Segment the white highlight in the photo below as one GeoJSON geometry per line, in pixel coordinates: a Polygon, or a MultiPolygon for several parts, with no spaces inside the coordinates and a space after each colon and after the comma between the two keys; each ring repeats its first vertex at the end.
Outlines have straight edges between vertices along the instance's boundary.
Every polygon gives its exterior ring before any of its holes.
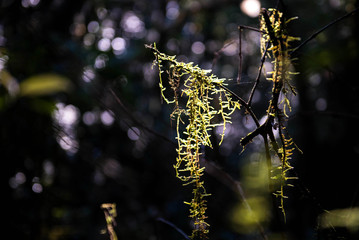
{"type": "Polygon", "coordinates": [[[260,12],[261,5],[259,1],[257,0],[243,0],[240,5],[240,7],[243,13],[244,13],[250,17],[254,18],[259,16],[260,12]]]}

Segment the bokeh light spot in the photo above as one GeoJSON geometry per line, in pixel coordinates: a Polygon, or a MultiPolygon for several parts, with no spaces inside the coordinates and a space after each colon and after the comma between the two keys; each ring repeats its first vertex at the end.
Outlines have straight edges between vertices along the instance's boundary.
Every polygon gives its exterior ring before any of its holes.
{"type": "Polygon", "coordinates": [[[56,111],[55,112],[55,118],[60,125],[63,126],[67,126],[72,125],[77,122],[79,115],[79,109],[76,107],[70,104],[65,106],[63,103],[57,103],[56,106],[58,110],[56,111]]]}
{"type": "Polygon", "coordinates": [[[92,33],[96,33],[99,29],[99,23],[96,21],[92,21],[90,22],[89,22],[87,26],[88,32],[92,33]]]}
{"type": "Polygon", "coordinates": [[[86,112],[83,115],[82,119],[85,124],[89,126],[93,125],[97,120],[97,117],[95,113],[90,111],[86,112]]]}
{"type": "Polygon", "coordinates": [[[121,25],[126,32],[134,33],[138,33],[144,31],[144,24],[137,15],[136,15],[132,12],[130,11],[126,13],[125,14],[122,20],[121,25]]]}
{"type": "Polygon", "coordinates": [[[140,130],[136,127],[132,127],[128,129],[127,134],[129,138],[130,139],[134,141],[137,141],[140,137],[140,130]]]}
{"type": "Polygon", "coordinates": [[[125,39],[121,38],[122,37],[118,37],[114,39],[113,39],[111,43],[111,45],[113,49],[115,54],[118,55],[124,53],[126,49],[126,43],[125,39]]]}
{"type": "Polygon", "coordinates": [[[40,0],[22,0],[21,5],[22,3],[22,6],[26,8],[30,7],[34,7],[38,5],[40,2],[40,0]]]}
{"type": "Polygon", "coordinates": [[[179,6],[177,2],[175,1],[171,1],[167,3],[166,10],[166,17],[171,20],[175,20],[178,17],[179,13],[179,6]]]}
{"type": "Polygon", "coordinates": [[[103,111],[101,114],[100,118],[102,123],[107,126],[108,126],[112,125],[115,119],[114,120],[113,113],[109,111],[103,111]]]}
{"type": "Polygon", "coordinates": [[[205,49],[205,45],[202,42],[198,41],[193,43],[191,48],[192,52],[199,55],[204,53],[205,49]]]}
{"type": "Polygon", "coordinates": [[[250,17],[254,18],[259,16],[261,5],[259,1],[257,0],[243,0],[240,5],[240,7],[243,13],[244,13],[250,17]]]}
{"type": "Polygon", "coordinates": [[[107,38],[103,38],[98,41],[98,45],[97,45],[99,50],[105,52],[109,50],[111,46],[111,42],[110,39],[107,38]]]}
{"type": "Polygon", "coordinates": [[[18,187],[20,185],[26,182],[26,175],[22,172],[18,172],[14,175],[16,176],[10,178],[9,183],[10,187],[14,189],[18,187]]]}
{"type": "Polygon", "coordinates": [[[39,183],[34,183],[32,186],[32,188],[33,192],[37,193],[41,193],[43,190],[43,188],[41,184],[39,183]]]}
{"type": "Polygon", "coordinates": [[[108,56],[104,54],[100,54],[100,55],[96,57],[94,66],[95,66],[96,69],[101,69],[105,67],[106,67],[106,63],[108,60],[108,56]]]}
{"type": "Polygon", "coordinates": [[[95,77],[96,75],[94,69],[90,66],[86,66],[83,71],[82,78],[83,81],[88,83],[92,81],[95,77]]]}
{"type": "Polygon", "coordinates": [[[103,29],[102,32],[102,37],[105,38],[109,39],[113,39],[115,35],[115,29],[114,29],[111,27],[107,27],[103,29]]]}
{"type": "Polygon", "coordinates": [[[315,106],[318,111],[322,111],[326,110],[327,106],[327,102],[326,99],[322,98],[320,98],[316,100],[315,105],[315,106]]]}

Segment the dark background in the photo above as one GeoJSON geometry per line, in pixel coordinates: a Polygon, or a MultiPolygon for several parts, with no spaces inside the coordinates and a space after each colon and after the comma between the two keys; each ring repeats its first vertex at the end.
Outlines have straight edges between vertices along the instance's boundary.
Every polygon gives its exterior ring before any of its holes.
{"type": "MultiPolygon", "coordinates": [[[[220,77],[233,78],[228,87],[246,99],[252,86],[260,61],[259,34],[245,30],[243,44],[243,71],[240,84],[236,83],[238,60],[238,25],[258,26],[258,18],[245,15],[240,8],[241,1],[182,1],[60,0],[47,1],[43,0],[2,0],[0,4],[1,81],[0,86],[0,152],[4,202],[3,207],[5,227],[3,234],[14,239],[109,239],[108,234],[100,234],[106,227],[104,215],[100,207],[102,203],[117,203],[116,231],[119,239],[183,239],[176,229],[157,219],[164,219],[190,235],[191,227],[187,206],[182,202],[191,199],[191,189],[180,184],[172,167],[176,160],[175,125],[169,117],[173,107],[161,103],[157,71],[152,69],[153,54],[143,46],[157,41],[157,48],[169,54],[177,55],[180,60],[193,62],[204,68],[211,68],[215,58],[214,73],[220,77]],[[44,73],[52,73],[36,85],[28,79],[44,73]],[[60,75],[62,80],[53,88],[45,87],[44,81],[51,82],[60,75]],[[25,94],[26,82],[42,91],[25,94]],[[229,42],[227,48],[218,51],[229,42]],[[200,48],[194,48],[195,41],[200,48]]],[[[358,206],[359,176],[358,172],[359,150],[359,80],[357,75],[359,58],[359,14],[355,14],[327,29],[299,51],[294,68],[301,73],[292,80],[299,94],[292,99],[293,108],[288,121],[288,131],[304,154],[294,154],[292,164],[295,168],[292,174],[298,177],[286,191],[289,197],[286,201],[287,221],[285,225],[275,218],[272,210],[261,223],[271,239],[358,239],[359,223],[349,219],[359,219],[358,206]],[[332,222],[332,227],[323,227],[319,216],[328,211],[340,222],[332,222]],[[352,214],[343,217],[334,215],[336,209],[349,209],[352,214]]],[[[260,171],[253,171],[263,159],[264,147],[259,138],[242,153],[239,140],[255,128],[242,109],[233,116],[233,124],[221,146],[206,150],[207,159],[234,178],[241,181],[251,195],[260,195],[250,183],[257,182],[260,171]],[[254,174],[251,179],[246,172],[254,174]]],[[[232,217],[241,201],[238,196],[214,177],[206,174],[205,178],[207,189],[213,195],[207,198],[210,229],[210,239],[259,239],[258,232],[255,228],[245,232],[246,223],[238,224],[232,217]]],[[[288,25],[290,34],[305,39],[325,25],[358,7],[358,1],[323,0],[319,1],[300,0],[284,2],[279,6],[288,17],[296,16],[300,18],[288,25]]],[[[258,91],[254,98],[253,109],[260,119],[264,115],[270,96],[271,84],[262,76],[258,91]]],[[[261,1],[262,7],[274,7],[278,2],[274,1],[261,1]]]]}

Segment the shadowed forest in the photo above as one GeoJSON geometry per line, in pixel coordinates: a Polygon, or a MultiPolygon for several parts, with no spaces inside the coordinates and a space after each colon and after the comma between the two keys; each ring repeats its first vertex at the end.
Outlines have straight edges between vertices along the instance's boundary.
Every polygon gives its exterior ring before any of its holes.
{"type": "MultiPolygon", "coordinates": [[[[0,147],[1,171],[4,181],[4,232],[13,239],[130,239],[135,240],[188,239],[194,229],[208,229],[206,236],[196,236],[192,239],[232,240],[273,239],[304,240],[359,239],[359,79],[358,74],[359,52],[359,2],[355,0],[260,0],[135,0],[20,0],[1,0],[0,5],[0,147]],[[190,217],[190,207],[194,189],[176,177],[182,170],[175,167],[180,144],[178,133],[190,136],[185,127],[190,120],[176,118],[176,106],[165,102],[187,87],[182,83],[176,89],[170,79],[181,79],[173,69],[185,70],[190,62],[199,69],[206,69],[226,83],[212,95],[221,94],[234,101],[250,99],[249,107],[240,101],[238,106],[228,102],[227,111],[234,109],[226,125],[220,125],[228,118],[215,116],[207,140],[212,144],[198,145],[200,167],[206,167],[201,174],[205,193],[207,226],[190,217]],[[292,50],[299,46],[291,57],[290,67],[291,79],[287,86],[296,93],[279,99],[286,108],[278,121],[270,121],[276,140],[281,143],[281,128],[291,138],[293,149],[288,170],[288,184],[283,187],[282,196],[277,198],[267,189],[277,174],[265,164],[269,153],[272,166],[280,166],[284,148],[267,144],[262,132],[250,139],[248,135],[279,111],[271,113],[273,81],[267,81],[274,75],[276,62],[265,55],[276,47],[266,48],[261,42],[267,32],[267,42],[272,41],[269,27],[261,28],[260,8],[275,8],[283,13],[283,19],[298,18],[287,23],[284,33],[299,39],[290,42],[292,50]],[[176,56],[177,66],[173,59],[159,69],[160,57],[176,56]]],[[[189,98],[182,92],[178,97],[178,105],[183,107],[189,98]]],[[[223,109],[222,101],[218,100],[213,109],[223,109]]],[[[192,144],[189,154],[196,151],[192,144]]],[[[274,9],[267,14],[274,16],[274,9]]]]}

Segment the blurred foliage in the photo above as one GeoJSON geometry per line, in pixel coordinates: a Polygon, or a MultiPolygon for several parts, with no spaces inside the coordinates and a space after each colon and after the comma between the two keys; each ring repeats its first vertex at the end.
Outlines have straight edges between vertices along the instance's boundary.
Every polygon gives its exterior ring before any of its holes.
{"type": "MultiPolygon", "coordinates": [[[[108,235],[100,233],[108,226],[100,205],[107,202],[116,203],[117,214],[115,231],[118,239],[184,239],[176,228],[190,234],[193,225],[187,218],[188,206],[182,203],[191,196],[191,190],[182,188],[172,167],[176,160],[175,124],[168,119],[172,108],[161,104],[157,73],[152,67],[152,54],[143,45],[158,42],[158,48],[184,62],[193,62],[201,68],[211,69],[216,76],[236,79],[238,71],[238,25],[258,26],[258,18],[248,17],[240,8],[242,1],[221,0],[217,1],[187,0],[178,1],[64,0],[2,0],[0,4],[0,149],[2,164],[2,175],[5,180],[6,231],[14,239],[109,239],[108,235]],[[171,225],[157,219],[165,219],[171,225]]],[[[300,50],[295,68],[300,74],[294,79],[299,101],[292,101],[289,132],[305,154],[291,157],[296,179],[295,188],[288,188],[287,225],[275,220],[276,210],[261,191],[249,185],[246,167],[258,161],[263,143],[255,140],[242,154],[239,140],[256,126],[242,111],[232,115],[232,124],[226,127],[225,137],[221,146],[204,150],[207,160],[213,162],[229,175],[243,184],[255,214],[262,221],[268,235],[273,238],[285,235],[290,239],[358,239],[358,229],[356,225],[358,201],[358,174],[359,145],[357,124],[359,113],[359,84],[357,77],[359,30],[359,13],[329,28],[300,50]],[[347,209],[355,209],[350,216],[347,209]],[[347,223],[338,222],[342,217],[347,223]]],[[[243,221],[239,219],[242,203],[238,196],[214,177],[205,174],[206,189],[213,194],[208,199],[208,222],[212,226],[209,239],[258,239],[257,229],[243,231],[243,221]]],[[[298,16],[299,20],[290,24],[289,34],[305,39],[324,25],[358,7],[358,1],[323,0],[319,1],[299,0],[283,2],[279,8],[289,17],[298,16]]],[[[260,60],[259,33],[245,31],[243,36],[243,71],[240,84],[232,80],[228,87],[240,96],[248,96],[257,72],[260,60]]],[[[262,76],[259,86],[260,93],[253,96],[253,108],[261,112],[266,110],[271,86],[262,76]]],[[[261,1],[261,6],[267,8],[274,7],[278,1],[261,1]]]]}
{"type": "Polygon", "coordinates": [[[22,81],[20,85],[19,84],[20,91],[20,95],[25,96],[30,96],[49,95],[60,92],[69,90],[71,84],[69,80],[61,76],[54,74],[43,74],[39,75],[36,75],[22,81]]]}

